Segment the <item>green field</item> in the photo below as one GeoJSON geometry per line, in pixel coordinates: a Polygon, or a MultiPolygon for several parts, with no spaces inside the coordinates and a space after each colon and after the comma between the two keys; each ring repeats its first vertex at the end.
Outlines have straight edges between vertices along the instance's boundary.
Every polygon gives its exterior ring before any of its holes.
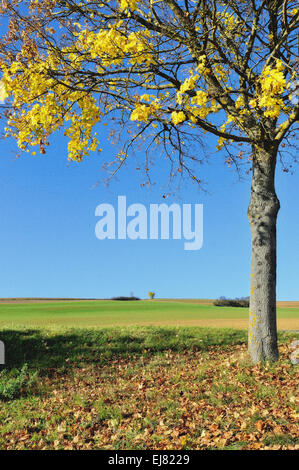
{"type": "MultiPolygon", "coordinates": [[[[231,307],[216,307],[212,305],[204,305],[192,303],[177,302],[153,301],[144,300],[140,301],[108,301],[75,301],[32,303],[14,303],[0,304],[0,327],[28,326],[33,327],[57,326],[70,327],[96,327],[144,325],[197,326],[212,327],[247,328],[248,314],[248,309],[231,307]]],[[[278,308],[278,328],[283,329],[299,329],[299,308],[289,308],[278,308]]]]}

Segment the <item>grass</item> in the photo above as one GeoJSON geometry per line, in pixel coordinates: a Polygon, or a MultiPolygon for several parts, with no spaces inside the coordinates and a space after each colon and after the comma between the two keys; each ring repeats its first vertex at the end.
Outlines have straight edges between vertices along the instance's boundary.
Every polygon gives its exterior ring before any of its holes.
{"type": "Polygon", "coordinates": [[[0,376],[0,400],[11,400],[20,397],[23,393],[31,390],[37,376],[37,372],[33,373],[29,373],[27,364],[24,364],[20,370],[13,369],[9,371],[3,370],[0,376]]]}
{"type": "MultiPolygon", "coordinates": [[[[248,320],[248,309],[231,307],[216,307],[212,305],[203,305],[185,302],[154,301],[129,301],[125,302],[111,301],[54,302],[36,303],[0,304],[0,326],[13,327],[17,326],[40,327],[53,326],[74,327],[101,327],[137,325],[166,325],[189,326],[226,327],[246,329],[248,320]]],[[[299,329],[299,308],[278,308],[278,328],[283,329],[299,329]]]]}
{"type": "Polygon", "coordinates": [[[125,357],[135,354],[146,356],[148,354],[158,354],[168,350],[179,352],[186,350],[205,350],[211,345],[227,346],[233,344],[240,344],[246,342],[246,333],[240,330],[228,329],[214,329],[182,327],[113,327],[115,328],[92,329],[76,328],[42,329],[33,328],[29,329],[20,328],[16,329],[7,328],[0,330],[0,336],[5,345],[6,361],[6,369],[21,367],[25,362],[32,368],[40,370],[50,368],[68,368],[75,364],[83,365],[87,363],[104,364],[113,357],[125,357]]]}
{"type": "MultiPolygon", "coordinates": [[[[296,406],[297,370],[289,358],[291,351],[288,346],[299,335],[279,331],[281,360],[275,364],[251,365],[248,359],[246,349],[248,310],[243,308],[217,307],[192,303],[159,301],[132,302],[98,301],[0,304],[0,339],[5,343],[6,365],[0,367],[0,449],[239,449],[294,449],[298,441],[296,406]],[[219,325],[231,326],[231,328],[215,328],[219,325]],[[207,324],[213,328],[202,327],[207,324]]],[[[280,324],[290,329],[298,329],[298,308],[281,308],[278,312],[280,324]]]]}
{"type": "Polygon", "coordinates": [[[6,347],[7,364],[0,372],[0,449],[208,449],[291,449],[296,446],[298,434],[295,420],[297,376],[295,367],[290,363],[288,345],[297,336],[289,333],[279,333],[281,360],[276,364],[250,365],[246,353],[246,330],[187,327],[124,327],[96,329],[80,328],[18,328],[0,329],[0,336],[6,347]]]}

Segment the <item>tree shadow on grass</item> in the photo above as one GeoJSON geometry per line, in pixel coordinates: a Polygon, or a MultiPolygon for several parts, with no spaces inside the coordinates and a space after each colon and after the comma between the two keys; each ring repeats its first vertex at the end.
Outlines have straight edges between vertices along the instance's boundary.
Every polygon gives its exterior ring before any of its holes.
{"type": "Polygon", "coordinates": [[[0,338],[5,344],[5,369],[21,368],[26,362],[30,369],[63,369],[88,363],[103,364],[114,358],[145,354],[157,354],[167,350],[177,351],[192,350],[204,350],[213,345],[225,346],[232,344],[240,344],[246,342],[246,333],[240,330],[195,328],[135,327],[126,328],[84,329],[72,329],[61,332],[56,332],[38,329],[8,329],[0,330],[0,338]]]}

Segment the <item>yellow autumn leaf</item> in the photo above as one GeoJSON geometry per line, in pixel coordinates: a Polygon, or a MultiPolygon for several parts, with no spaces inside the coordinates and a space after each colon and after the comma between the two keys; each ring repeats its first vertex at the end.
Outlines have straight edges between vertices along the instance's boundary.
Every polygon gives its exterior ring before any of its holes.
{"type": "Polygon", "coordinates": [[[7,93],[5,85],[3,81],[0,81],[0,102],[3,103],[8,96],[8,93],[7,93]]]}

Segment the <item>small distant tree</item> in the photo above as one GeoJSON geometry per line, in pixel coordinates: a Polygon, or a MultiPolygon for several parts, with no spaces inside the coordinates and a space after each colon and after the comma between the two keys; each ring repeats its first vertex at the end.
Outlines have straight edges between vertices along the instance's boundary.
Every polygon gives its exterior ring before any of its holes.
{"type": "Polygon", "coordinates": [[[149,295],[150,300],[153,300],[155,296],[155,292],[148,292],[148,297],[149,295]]]}
{"type": "Polygon", "coordinates": [[[290,0],[109,0],[104,1],[84,0],[3,0],[1,12],[8,21],[8,29],[0,44],[0,66],[3,73],[1,95],[5,102],[3,113],[6,123],[5,135],[15,138],[20,149],[25,152],[36,146],[44,154],[51,134],[62,128],[68,140],[69,159],[80,161],[91,152],[100,149],[100,137],[95,129],[98,123],[114,123],[127,142],[114,161],[108,163],[113,175],[129,157],[135,144],[145,143],[145,170],[147,175],[153,158],[153,147],[160,145],[170,160],[170,176],[186,174],[200,184],[197,162],[201,160],[199,151],[209,134],[218,137],[217,150],[222,149],[227,163],[239,170],[242,162],[248,160],[252,170],[251,198],[248,210],[252,239],[251,282],[249,326],[249,349],[253,362],[278,359],[276,316],[276,220],[280,206],[274,183],[277,158],[281,160],[286,171],[286,146],[290,144],[299,114],[298,100],[295,95],[298,60],[297,50],[298,2],[290,0]]]}

